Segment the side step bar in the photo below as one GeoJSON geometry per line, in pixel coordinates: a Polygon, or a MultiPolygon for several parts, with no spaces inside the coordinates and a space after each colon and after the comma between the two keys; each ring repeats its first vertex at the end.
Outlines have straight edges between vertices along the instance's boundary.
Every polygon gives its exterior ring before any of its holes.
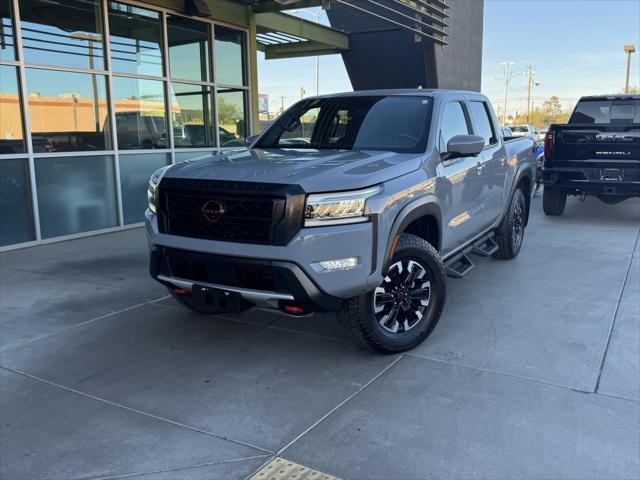
{"type": "Polygon", "coordinates": [[[445,263],[445,267],[447,275],[456,278],[462,278],[468,274],[476,266],[468,256],[468,252],[472,249],[468,249],[470,250],[463,252],[445,263]]]}
{"type": "Polygon", "coordinates": [[[468,274],[475,266],[474,262],[469,258],[469,254],[474,254],[479,256],[488,257],[498,250],[498,246],[493,239],[493,231],[478,240],[470,246],[466,247],[464,250],[445,262],[445,267],[447,275],[456,278],[462,278],[468,274]]]}
{"type": "Polygon", "coordinates": [[[498,246],[493,239],[493,234],[481,240],[474,245],[471,251],[471,253],[481,256],[487,257],[492,255],[498,250],[498,246]]]}

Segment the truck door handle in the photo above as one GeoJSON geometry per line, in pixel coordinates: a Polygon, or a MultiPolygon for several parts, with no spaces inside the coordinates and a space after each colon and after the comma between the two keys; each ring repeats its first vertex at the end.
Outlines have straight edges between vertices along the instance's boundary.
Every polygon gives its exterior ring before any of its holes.
{"type": "Polygon", "coordinates": [[[500,165],[502,168],[505,164],[505,158],[503,157],[501,158],[500,159],[500,165]]]}
{"type": "Polygon", "coordinates": [[[476,166],[476,170],[478,175],[482,175],[484,167],[484,164],[480,162],[478,162],[476,166]]]}

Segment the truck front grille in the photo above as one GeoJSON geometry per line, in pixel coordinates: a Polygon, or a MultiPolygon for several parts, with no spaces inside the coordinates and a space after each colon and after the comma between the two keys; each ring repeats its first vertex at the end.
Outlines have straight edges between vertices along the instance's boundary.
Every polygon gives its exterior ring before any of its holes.
{"type": "Polygon", "coordinates": [[[291,232],[299,230],[302,216],[300,211],[300,219],[293,218],[287,204],[298,199],[286,193],[274,192],[272,188],[264,188],[256,187],[252,192],[250,183],[234,183],[226,182],[170,179],[160,185],[159,196],[159,226],[160,232],[179,236],[231,242],[262,244],[286,244],[291,237],[291,232]]]}

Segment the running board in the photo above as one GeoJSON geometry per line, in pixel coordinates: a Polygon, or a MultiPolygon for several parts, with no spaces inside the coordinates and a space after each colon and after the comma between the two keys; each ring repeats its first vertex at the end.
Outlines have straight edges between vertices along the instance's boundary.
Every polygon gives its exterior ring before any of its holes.
{"type": "Polygon", "coordinates": [[[456,278],[462,278],[468,274],[475,266],[474,262],[468,257],[469,249],[461,254],[453,258],[445,263],[445,267],[447,275],[456,278]]]}
{"type": "Polygon", "coordinates": [[[474,244],[471,253],[481,256],[488,257],[492,255],[500,249],[493,239],[491,235],[485,238],[474,244]]]}

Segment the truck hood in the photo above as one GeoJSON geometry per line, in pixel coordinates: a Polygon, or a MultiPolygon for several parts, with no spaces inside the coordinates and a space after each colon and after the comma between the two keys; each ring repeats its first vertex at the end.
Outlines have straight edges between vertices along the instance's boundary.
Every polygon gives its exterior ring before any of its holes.
{"type": "Polygon", "coordinates": [[[402,154],[380,151],[350,151],[291,149],[244,149],[230,151],[201,160],[184,162],[175,165],[167,171],[166,176],[172,178],[205,179],[288,184],[296,184],[301,186],[307,193],[358,189],[374,185],[411,172],[420,167],[423,156],[416,154],[402,154]]]}

